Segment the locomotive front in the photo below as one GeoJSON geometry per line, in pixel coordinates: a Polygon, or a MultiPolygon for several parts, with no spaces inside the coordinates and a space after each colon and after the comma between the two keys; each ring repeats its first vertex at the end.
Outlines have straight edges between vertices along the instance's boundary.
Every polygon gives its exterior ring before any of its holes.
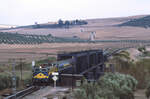
{"type": "Polygon", "coordinates": [[[49,82],[49,77],[48,72],[49,74],[49,69],[46,67],[39,66],[35,66],[33,70],[33,85],[44,84],[48,84],[49,82]]]}

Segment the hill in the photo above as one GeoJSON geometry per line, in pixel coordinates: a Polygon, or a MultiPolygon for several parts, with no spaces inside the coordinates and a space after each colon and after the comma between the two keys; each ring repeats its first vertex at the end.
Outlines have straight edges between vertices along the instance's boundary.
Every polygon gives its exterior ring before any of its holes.
{"type": "Polygon", "coordinates": [[[150,15],[148,16],[146,16],[141,18],[135,19],[131,19],[131,20],[121,24],[118,26],[133,26],[138,27],[149,28],[150,26],[150,15]]]}
{"type": "MultiPolygon", "coordinates": [[[[0,32],[5,32],[22,34],[35,35],[46,35],[50,34],[54,36],[55,37],[69,38],[78,37],[82,39],[84,39],[88,40],[91,32],[95,32],[96,34],[96,40],[127,40],[134,39],[145,40],[149,40],[150,38],[150,32],[149,34],[150,28],[147,29],[139,27],[127,26],[118,27],[118,25],[128,22],[132,20],[136,20],[140,19],[144,17],[147,17],[147,15],[139,15],[137,16],[122,17],[112,18],[92,19],[89,19],[85,20],[88,24],[81,25],[77,25],[69,26],[69,28],[32,28],[28,27],[24,28],[17,28],[4,30],[0,30],[0,32]]],[[[52,24],[50,23],[46,23],[44,24],[40,24],[41,26],[43,25],[52,24]]]]}
{"type": "Polygon", "coordinates": [[[65,21],[60,19],[60,20],[57,21],[59,22],[50,22],[42,24],[38,24],[36,21],[34,25],[20,26],[16,27],[16,29],[19,28],[29,28],[33,29],[46,28],[53,28],[51,29],[60,28],[68,28],[73,26],[84,25],[88,24],[88,22],[84,20],[77,20],[79,19],[68,21],[69,20],[65,20],[65,21]]]}
{"type": "Polygon", "coordinates": [[[16,27],[18,26],[12,25],[6,25],[0,24],[0,29],[9,28],[16,27]]]}

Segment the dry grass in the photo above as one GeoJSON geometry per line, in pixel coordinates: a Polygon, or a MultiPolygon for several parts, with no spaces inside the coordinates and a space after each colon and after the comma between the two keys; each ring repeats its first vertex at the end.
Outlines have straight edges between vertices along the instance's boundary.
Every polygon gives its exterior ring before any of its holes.
{"type": "Polygon", "coordinates": [[[66,52],[77,51],[90,49],[101,48],[105,45],[101,44],[83,43],[50,43],[52,44],[48,44],[32,45],[8,45],[6,44],[0,45],[0,62],[6,62],[6,63],[8,62],[10,58],[26,58],[26,61],[31,62],[33,60],[38,60],[44,58],[48,57],[47,56],[47,54],[53,54],[55,55],[48,55],[51,56],[56,56],[55,54],[59,53],[62,52],[66,52]]]}
{"type": "MultiPolygon", "coordinates": [[[[23,61],[30,62],[33,60],[39,60],[52,56],[52,57],[56,57],[57,54],[63,52],[68,52],[79,51],[93,49],[98,49],[113,48],[117,48],[129,46],[138,45],[138,44],[119,43],[48,43],[50,44],[45,43],[44,44],[34,45],[12,45],[4,44],[0,44],[0,63],[1,65],[5,64],[9,64],[10,63],[9,59],[13,58],[17,59],[21,58],[25,58],[25,60],[23,61]]],[[[19,60],[16,61],[19,62],[19,60]]]]}

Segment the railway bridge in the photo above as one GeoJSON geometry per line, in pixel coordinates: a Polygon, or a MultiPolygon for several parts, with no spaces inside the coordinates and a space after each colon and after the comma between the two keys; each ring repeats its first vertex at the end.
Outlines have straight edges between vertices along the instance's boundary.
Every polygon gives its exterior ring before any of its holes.
{"type": "Polygon", "coordinates": [[[82,82],[81,78],[82,80],[83,78],[87,79],[89,81],[95,81],[101,76],[104,74],[105,66],[104,62],[105,63],[107,59],[107,54],[109,54],[105,52],[101,49],[97,49],[99,50],[91,50],[76,52],[66,53],[58,54],[57,57],[57,61],[65,60],[67,59],[71,59],[69,58],[73,59],[74,63],[73,61],[72,66],[65,68],[64,69],[60,71],[60,74],[59,81],[61,85],[73,85],[75,86],[76,81],[80,81],[82,82]]]}

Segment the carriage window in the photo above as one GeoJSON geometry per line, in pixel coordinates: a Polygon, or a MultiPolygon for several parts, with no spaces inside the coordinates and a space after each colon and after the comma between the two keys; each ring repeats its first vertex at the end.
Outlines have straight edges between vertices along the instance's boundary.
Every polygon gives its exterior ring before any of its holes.
{"type": "Polygon", "coordinates": [[[36,72],[39,72],[41,70],[37,68],[38,69],[33,70],[36,72]]]}
{"type": "Polygon", "coordinates": [[[44,72],[48,71],[46,69],[42,69],[43,73],[44,72]]]}

